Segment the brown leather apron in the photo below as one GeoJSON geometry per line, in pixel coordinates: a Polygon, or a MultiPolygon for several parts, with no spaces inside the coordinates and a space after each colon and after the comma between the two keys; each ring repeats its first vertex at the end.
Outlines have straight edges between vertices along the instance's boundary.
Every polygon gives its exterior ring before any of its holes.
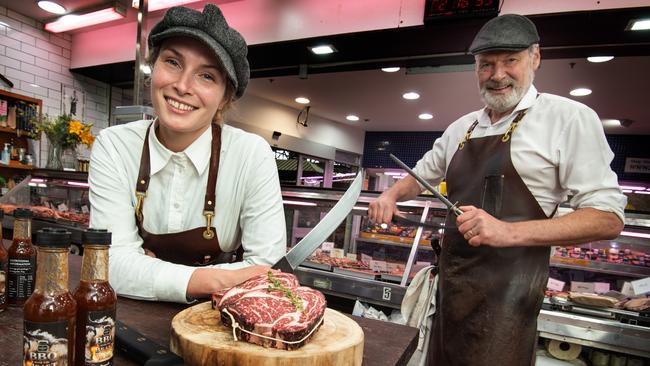
{"type": "Polygon", "coordinates": [[[242,260],[243,249],[240,245],[236,251],[228,252],[223,252],[220,247],[215,228],[211,225],[214,214],[216,195],[216,186],[219,164],[221,145],[221,129],[219,125],[212,124],[212,142],[208,176],[203,213],[206,218],[206,226],[180,232],[161,234],[153,234],[146,231],[143,226],[144,219],[143,214],[143,206],[150,179],[150,155],[148,138],[151,127],[147,129],[144,140],[138,180],[136,186],[136,193],[137,201],[135,213],[138,232],[144,242],[142,247],[154,253],[157,258],[174,263],[195,266],[201,266],[222,263],[229,263],[242,260]]]}
{"type": "MultiPolygon", "coordinates": [[[[548,277],[549,247],[532,246],[501,248],[487,246],[471,247],[458,230],[455,216],[450,213],[447,217],[441,255],[439,259],[439,274],[438,303],[429,350],[428,364],[439,366],[461,365],[466,366],[516,366],[533,364],[537,333],[536,323],[548,277]]],[[[482,208],[499,219],[510,222],[548,218],[514,168],[510,155],[510,136],[526,112],[521,110],[505,134],[469,139],[478,121],[471,126],[449,165],[446,176],[450,201],[482,208]]]]}

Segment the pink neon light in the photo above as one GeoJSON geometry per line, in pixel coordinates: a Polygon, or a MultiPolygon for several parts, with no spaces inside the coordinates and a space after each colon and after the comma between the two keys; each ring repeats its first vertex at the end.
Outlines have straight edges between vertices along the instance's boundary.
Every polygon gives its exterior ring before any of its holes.
{"type": "Polygon", "coordinates": [[[634,191],[627,189],[622,189],[622,192],[625,193],[631,193],[634,191]]]}
{"type": "Polygon", "coordinates": [[[67,181],[67,184],[73,186],[85,187],[89,187],[89,185],[88,183],[78,182],[71,181],[67,181]]]}
{"type": "Polygon", "coordinates": [[[644,186],[636,186],[626,185],[622,185],[619,187],[623,190],[644,190],[647,188],[644,186]]]}
{"type": "Polygon", "coordinates": [[[620,235],[625,236],[635,237],[644,238],[649,238],[650,240],[650,234],[644,233],[631,232],[627,231],[622,231],[620,234],[620,235]]]}
{"type": "Polygon", "coordinates": [[[154,11],[167,8],[174,6],[178,6],[186,4],[201,1],[199,0],[153,0],[148,3],[148,11],[154,11]]]}
{"type": "Polygon", "coordinates": [[[650,196],[650,191],[634,191],[635,194],[649,194],[650,196]]]}
{"type": "Polygon", "coordinates": [[[302,206],[317,206],[317,204],[315,203],[309,202],[295,201],[287,200],[283,200],[283,202],[284,204],[302,206]]]}
{"type": "Polygon", "coordinates": [[[123,18],[125,16],[114,10],[116,9],[112,7],[105,9],[81,15],[66,15],[55,21],[45,25],[45,30],[54,33],[58,33],[89,26],[123,18]]]}
{"type": "Polygon", "coordinates": [[[45,179],[35,178],[33,178],[29,181],[31,182],[40,183],[44,183],[45,181],[45,179]]]}

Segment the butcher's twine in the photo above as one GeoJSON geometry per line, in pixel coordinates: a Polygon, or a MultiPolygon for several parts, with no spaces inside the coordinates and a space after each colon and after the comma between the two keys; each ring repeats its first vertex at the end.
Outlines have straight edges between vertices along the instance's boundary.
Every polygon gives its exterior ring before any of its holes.
{"type": "Polygon", "coordinates": [[[232,326],[233,336],[234,340],[238,341],[236,333],[236,328],[243,332],[260,337],[266,339],[277,341],[287,344],[296,344],[304,341],[312,335],[315,330],[319,328],[320,324],[324,321],[324,315],[306,336],[299,340],[293,341],[287,341],[280,339],[263,335],[249,331],[240,326],[233,316],[225,308],[221,311],[230,317],[232,326]]]}

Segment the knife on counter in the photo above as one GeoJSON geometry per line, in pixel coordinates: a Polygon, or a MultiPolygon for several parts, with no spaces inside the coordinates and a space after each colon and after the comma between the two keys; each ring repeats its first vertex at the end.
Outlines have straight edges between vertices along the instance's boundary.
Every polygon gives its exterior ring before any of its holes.
{"type": "Polygon", "coordinates": [[[362,168],[348,189],[335,205],[307,235],[290,249],[285,256],[272,266],[273,269],[277,269],[283,272],[291,273],[322,244],[347,216],[351,211],[357,201],[361,191],[364,173],[362,168]]]}
{"type": "Polygon", "coordinates": [[[116,319],[116,348],[126,354],[128,358],[132,359],[140,364],[147,366],[173,366],[184,365],[184,360],[169,349],[158,344],[124,323],[116,319]]]}

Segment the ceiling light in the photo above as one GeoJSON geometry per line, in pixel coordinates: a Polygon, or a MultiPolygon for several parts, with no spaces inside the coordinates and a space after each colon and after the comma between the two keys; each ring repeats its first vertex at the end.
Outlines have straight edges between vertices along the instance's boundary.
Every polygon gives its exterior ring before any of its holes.
{"type": "Polygon", "coordinates": [[[621,190],[644,190],[647,188],[644,186],[624,185],[620,185],[621,190]]]}
{"type": "Polygon", "coordinates": [[[126,14],[126,10],[121,3],[116,3],[112,7],[80,15],[72,14],[63,16],[55,21],[45,24],[45,30],[54,33],[58,33],[103,23],[110,21],[124,18],[126,14]]]}
{"type": "Polygon", "coordinates": [[[148,75],[150,75],[152,70],[150,66],[146,64],[142,64],[140,68],[143,74],[148,75]]]}
{"type": "Polygon", "coordinates": [[[380,69],[384,72],[391,73],[399,71],[401,69],[398,67],[387,67],[380,69]]]}
{"type": "Polygon", "coordinates": [[[295,102],[302,104],[309,104],[310,102],[311,101],[307,98],[303,97],[297,97],[296,99],[295,97],[295,102]]]}
{"type": "Polygon", "coordinates": [[[600,63],[609,61],[613,59],[615,57],[613,56],[594,56],[586,58],[588,61],[594,63],[600,63]]]}
{"type": "MultiPolygon", "coordinates": [[[[149,13],[150,12],[175,6],[178,6],[199,1],[201,0],[149,0],[147,8],[149,13]]],[[[139,0],[133,0],[132,5],[133,8],[139,9],[139,0]]]]}
{"type": "Polygon", "coordinates": [[[310,49],[313,53],[318,55],[329,54],[330,54],[336,51],[335,50],[333,46],[329,45],[323,45],[319,46],[311,47],[310,49]]]}
{"type": "Polygon", "coordinates": [[[421,97],[420,96],[418,93],[414,92],[406,92],[408,93],[404,93],[402,97],[405,99],[410,100],[415,100],[421,97]]]}
{"type": "Polygon", "coordinates": [[[587,88],[577,88],[570,91],[570,95],[575,96],[586,96],[591,94],[592,92],[593,91],[587,88]]]}
{"type": "Polygon", "coordinates": [[[350,114],[352,115],[347,115],[346,118],[348,121],[359,121],[359,117],[355,115],[350,114]]]}
{"type": "Polygon", "coordinates": [[[626,30],[631,30],[635,31],[642,30],[650,30],[650,19],[637,19],[630,21],[630,22],[626,28],[626,30]]]}
{"type": "Polygon", "coordinates": [[[433,118],[433,115],[429,113],[423,113],[419,115],[418,118],[424,120],[428,120],[433,118]]]}
{"type": "Polygon", "coordinates": [[[37,2],[37,5],[42,9],[48,12],[56,14],[63,14],[67,11],[64,7],[57,3],[52,1],[46,1],[42,0],[37,2]]]}
{"type": "Polygon", "coordinates": [[[621,125],[621,121],[618,119],[602,119],[601,121],[604,127],[620,127],[621,125]]]}

